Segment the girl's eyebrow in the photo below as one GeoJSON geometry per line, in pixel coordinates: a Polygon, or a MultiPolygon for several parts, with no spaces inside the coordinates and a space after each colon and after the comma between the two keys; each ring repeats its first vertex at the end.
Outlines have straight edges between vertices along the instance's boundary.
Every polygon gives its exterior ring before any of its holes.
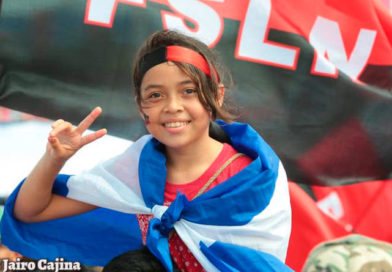
{"type": "Polygon", "coordinates": [[[150,84],[146,86],[143,90],[144,91],[148,91],[150,89],[159,88],[163,87],[163,85],[157,84],[150,84]]]}
{"type": "Polygon", "coordinates": [[[188,79],[186,80],[184,80],[178,83],[178,85],[184,85],[192,83],[193,85],[194,82],[192,80],[188,79]]]}
{"type": "MultiPolygon", "coordinates": [[[[148,91],[149,89],[160,88],[164,87],[163,85],[159,84],[150,84],[146,86],[143,90],[144,91],[148,91]]],[[[176,85],[181,85],[194,84],[194,82],[192,80],[188,79],[181,81],[176,85]]]]}

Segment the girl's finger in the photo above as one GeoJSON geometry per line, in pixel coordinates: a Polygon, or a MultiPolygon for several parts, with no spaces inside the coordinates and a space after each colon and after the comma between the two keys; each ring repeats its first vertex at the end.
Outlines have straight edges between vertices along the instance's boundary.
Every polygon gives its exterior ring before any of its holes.
{"type": "Polygon", "coordinates": [[[59,141],[56,137],[52,136],[49,136],[48,139],[48,141],[54,150],[60,149],[59,148],[59,141]]]}
{"type": "Polygon", "coordinates": [[[76,129],[76,131],[77,131],[82,134],[82,133],[86,131],[96,119],[100,114],[101,114],[102,110],[100,107],[96,107],[85,119],[81,121],[76,129]]]}
{"type": "Polygon", "coordinates": [[[61,123],[52,129],[52,130],[49,134],[50,137],[54,137],[58,135],[58,133],[62,132],[63,131],[70,130],[74,127],[73,126],[71,123],[67,122],[63,122],[61,123]]]}
{"type": "Polygon", "coordinates": [[[105,129],[101,129],[93,133],[87,135],[82,138],[82,146],[83,146],[92,142],[102,137],[107,134],[107,130],[105,129]]]}
{"type": "Polygon", "coordinates": [[[58,126],[60,124],[64,122],[64,120],[63,119],[60,119],[56,120],[56,121],[52,123],[51,127],[54,128],[58,126]]]}

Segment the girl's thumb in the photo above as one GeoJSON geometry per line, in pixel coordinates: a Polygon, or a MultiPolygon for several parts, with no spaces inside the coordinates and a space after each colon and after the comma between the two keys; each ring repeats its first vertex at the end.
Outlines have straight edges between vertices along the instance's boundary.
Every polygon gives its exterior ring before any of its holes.
{"type": "Polygon", "coordinates": [[[53,149],[58,150],[59,148],[59,142],[57,138],[52,136],[49,136],[48,138],[48,142],[49,142],[53,149]]]}

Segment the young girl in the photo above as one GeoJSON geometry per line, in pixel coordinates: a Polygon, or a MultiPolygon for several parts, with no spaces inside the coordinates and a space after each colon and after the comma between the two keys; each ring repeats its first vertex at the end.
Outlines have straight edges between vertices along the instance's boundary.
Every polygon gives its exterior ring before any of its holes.
{"type": "MultiPolygon", "coordinates": [[[[225,88],[223,82],[225,78],[211,50],[204,44],[194,39],[173,31],[160,31],[150,36],[137,54],[133,71],[133,79],[136,103],[150,135],[143,136],[121,155],[99,165],[87,173],[69,177],[57,176],[65,162],[83,146],[105,135],[105,128],[83,137],[86,130],[102,112],[98,106],[76,127],[61,119],[53,123],[45,154],[24,182],[9,199],[1,230],[8,238],[3,240],[13,249],[23,254],[29,253],[40,259],[50,251],[69,260],[76,260],[91,265],[102,265],[119,253],[117,246],[123,242],[122,252],[140,247],[142,241],[161,262],[167,270],[172,271],[172,259],[181,271],[245,271],[281,271],[287,268],[280,262],[285,260],[291,225],[291,214],[286,177],[278,158],[270,148],[248,124],[232,123],[233,117],[227,109],[224,100],[225,88]],[[116,220],[114,229],[106,230],[101,237],[106,242],[99,244],[104,248],[109,247],[104,257],[91,250],[72,249],[75,232],[70,232],[67,225],[76,226],[72,218],[87,217],[97,212],[97,206],[133,215],[124,219],[119,215],[109,220],[116,220]],[[43,242],[24,237],[28,233],[35,236],[47,235],[47,244],[54,244],[37,254],[43,242]],[[62,234],[56,233],[52,224],[46,229],[44,223],[26,224],[19,221],[32,222],[59,223],[62,227],[62,234]],[[112,252],[112,241],[118,251],[112,252]],[[122,229],[124,224],[128,224],[126,231],[122,229]]],[[[100,231],[103,216],[99,214],[91,231],[100,231]]],[[[89,244],[89,234],[85,234],[84,241],[75,242],[75,248],[89,244]]]]}

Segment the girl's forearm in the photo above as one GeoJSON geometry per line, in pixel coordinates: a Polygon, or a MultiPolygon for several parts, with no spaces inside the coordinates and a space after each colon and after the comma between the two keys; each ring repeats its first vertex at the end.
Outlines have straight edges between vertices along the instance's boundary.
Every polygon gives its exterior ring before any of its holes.
{"type": "Polygon", "coordinates": [[[15,202],[14,211],[15,218],[25,221],[31,221],[33,217],[34,217],[41,213],[50,203],[52,196],[52,189],[54,181],[56,177],[65,163],[65,161],[56,161],[51,158],[48,153],[45,153],[38,163],[26,179],[21,187],[15,202]]]}

